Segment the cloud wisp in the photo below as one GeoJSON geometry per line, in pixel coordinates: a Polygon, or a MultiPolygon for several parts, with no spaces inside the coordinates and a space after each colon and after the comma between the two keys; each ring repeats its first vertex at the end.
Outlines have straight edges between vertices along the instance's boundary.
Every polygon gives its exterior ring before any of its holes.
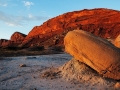
{"type": "Polygon", "coordinates": [[[32,2],[27,1],[23,1],[25,7],[26,6],[29,10],[30,6],[34,5],[34,3],[32,2]]]}
{"type": "Polygon", "coordinates": [[[34,16],[31,14],[30,14],[27,16],[20,16],[10,15],[5,13],[1,11],[0,12],[0,21],[1,21],[8,25],[9,26],[24,26],[27,22],[30,23],[28,22],[39,21],[43,21],[48,19],[51,17],[45,16],[34,16]]]}
{"type": "Polygon", "coordinates": [[[0,6],[3,7],[7,7],[8,4],[6,3],[0,3],[0,6]]]}

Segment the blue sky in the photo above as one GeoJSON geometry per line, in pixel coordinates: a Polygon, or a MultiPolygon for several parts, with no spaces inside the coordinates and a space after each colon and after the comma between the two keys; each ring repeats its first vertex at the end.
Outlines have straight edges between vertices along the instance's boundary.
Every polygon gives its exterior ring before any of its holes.
{"type": "Polygon", "coordinates": [[[0,39],[10,39],[10,36],[16,31],[21,32],[25,34],[28,34],[30,30],[31,31],[34,26],[38,26],[49,19],[64,13],[74,11],[85,9],[101,8],[105,8],[117,10],[120,10],[120,0],[0,0],[0,39]]]}

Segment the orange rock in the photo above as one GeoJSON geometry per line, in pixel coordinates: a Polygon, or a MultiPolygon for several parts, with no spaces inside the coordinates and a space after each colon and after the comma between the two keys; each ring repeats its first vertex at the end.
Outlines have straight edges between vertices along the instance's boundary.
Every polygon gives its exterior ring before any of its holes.
{"type": "Polygon", "coordinates": [[[9,40],[4,39],[0,39],[0,47],[3,47],[5,44],[6,46],[6,44],[9,40]]]}
{"type": "MultiPolygon", "coordinates": [[[[23,44],[29,43],[28,46],[30,43],[33,44],[35,39],[36,43],[42,43],[44,39],[44,41],[48,40],[48,39],[53,37],[53,36],[62,34],[64,32],[66,33],[71,30],[77,29],[81,29],[95,34],[101,37],[108,38],[106,37],[115,38],[119,33],[120,35],[120,29],[119,31],[120,26],[119,21],[120,23],[120,11],[109,9],[100,8],[98,9],[88,9],[77,11],[76,11],[65,13],[56,17],[52,18],[45,22],[41,25],[40,26],[36,26],[30,31],[28,35],[23,42],[23,44]],[[31,38],[33,39],[31,42],[31,38]],[[38,39],[39,38],[41,39],[38,39]],[[40,41],[37,41],[38,40],[40,41]]],[[[50,43],[46,43],[44,44],[48,44],[50,43]]],[[[60,42],[62,42],[61,40],[60,42]]],[[[53,43],[52,45],[54,45],[53,43]]]]}
{"type": "Polygon", "coordinates": [[[26,35],[19,32],[14,32],[16,33],[13,33],[10,40],[1,39],[0,42],[0,46],[5,48],[8,47],[15,47],[23,43],[21,42],[25,39],[26,35]]]}
{"type": "Polygon", "coordinates": [[[120,29],[119,31],[120,25],[120,11],[109,9],[101,8],[97,8],[99,9],[86,9],[78,11],[68,12],[50,19],[42,24],[43,25],[37,26],[36,26],[31,30],[27,36],[22,34],[18,32],[16,32],[11,36],[11,40],[9,41],[13,41],[10,43],[16,42],[14,43],[17,47],[22,41],[22,46],[29,47],[32,45],[36,46],[41,45],[39,46],[44,46],[49,45],[47,46],[59,45],[63,45],[63,39],[67,32],[68,32],[75,29],[81,29],[87,31],[104,38],[110,37],[111,38],[116,38],[120,33],[120,29]],[[54,43],[55,40],[54,39],[55,36],[59,37],[58,40],[57,44],[54,43]]]}
{"type": "Polygon", "coordinates": [[[114,44],[116,47],[120,48],[120,35],[117,35],[119,36],[115,39],[114,44]]]}
{"type": "Polygon", "coordinates": [[[117,82],[114,87],[117,89],[120,89],[120,82],[117,82]]]}
{"type": "Polygon", "coordinates": [[[105,77],[112,78],[118,80],[120,80],[120,49],[117,48],[112,44],[106,40],[96,36],[88,32],[81,30],[73,30],[75,31],[70,31],[65,37],[64,39],[65,51],[69,53],[73,56],[78,60],[86,64],[95,70],[100,74],[101,74],[105,77]]]}
{"type": "Polygon", "coordinates": [[[18,43],[23,43],[21,42],[25,39],[26,35],[19,32],[14,32],[16,33],[13,33],[10,40],[13,42],[18,43]]]}

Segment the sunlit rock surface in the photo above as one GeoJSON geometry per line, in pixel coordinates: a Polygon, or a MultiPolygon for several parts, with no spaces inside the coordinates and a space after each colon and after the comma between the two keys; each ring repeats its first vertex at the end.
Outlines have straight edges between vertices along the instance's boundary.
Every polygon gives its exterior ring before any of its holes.
{"type": "Polygon", "coordinates": [[[63,44],[63,39],[67,32],[76,29],[81,29],[87,31],[104,38],[116,38],[120,33],[120,29],[119,31],[120,25],[120,11],[109,9],[103,8],[100,8],[96,9],[86,9],[78,11],[68,12],[50,19],[39,26],[35,26],[29,33],[23,42],[23,45],[30,46],[31,44],[38,45],[40,44],[47,45],[45,44],[50,45],[63,44]]]}
{"type": "Polygon", "coordinates": [[[92,34],[82,30],[73,30],[75,31],[70,31],[65,37],[64,39],[65,51],[69,53],[73,56],[78,60],[86,64],[95,70],[100,74],[101,74],[105,77],[114,78],[112,79],[120,80],[120,50],[112,44],[106,40],[96,36],[92,34]]]}

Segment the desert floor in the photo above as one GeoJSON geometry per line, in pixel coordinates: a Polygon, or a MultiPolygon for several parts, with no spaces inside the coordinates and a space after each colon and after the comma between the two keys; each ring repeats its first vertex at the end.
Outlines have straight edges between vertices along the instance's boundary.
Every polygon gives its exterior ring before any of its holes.
{"type": "MultiPolygon", "coordinates": [[[[74,82],[67,80],[60,75],[59,76],[59,72],[53,73],[53,71],[57,71],[59,67],[60,67],[65,63],[69,61],[69,60],[73,57],[69,55],[65,53],[66,54],[54,54],[48,55],[30,56],[12,57],[6,57],[1,59],[3,60],[0,60],[0,90],[116,90],[114,87],[114,86],[116,83],[116,81],[108,81],[110,82],[110,86],[108,85],[101,85],[107,83],[103,83],[104,81],[103,79],[101,84],[101,82],[93,84],[94,83],[89,83],[89,84],[82,80],[81,82],[74,82]],[[22,65],[23,63],[23,67],[22,65]]],[[[97,77],[95,81],[97,81],[98,78],[97,77]]]]}

